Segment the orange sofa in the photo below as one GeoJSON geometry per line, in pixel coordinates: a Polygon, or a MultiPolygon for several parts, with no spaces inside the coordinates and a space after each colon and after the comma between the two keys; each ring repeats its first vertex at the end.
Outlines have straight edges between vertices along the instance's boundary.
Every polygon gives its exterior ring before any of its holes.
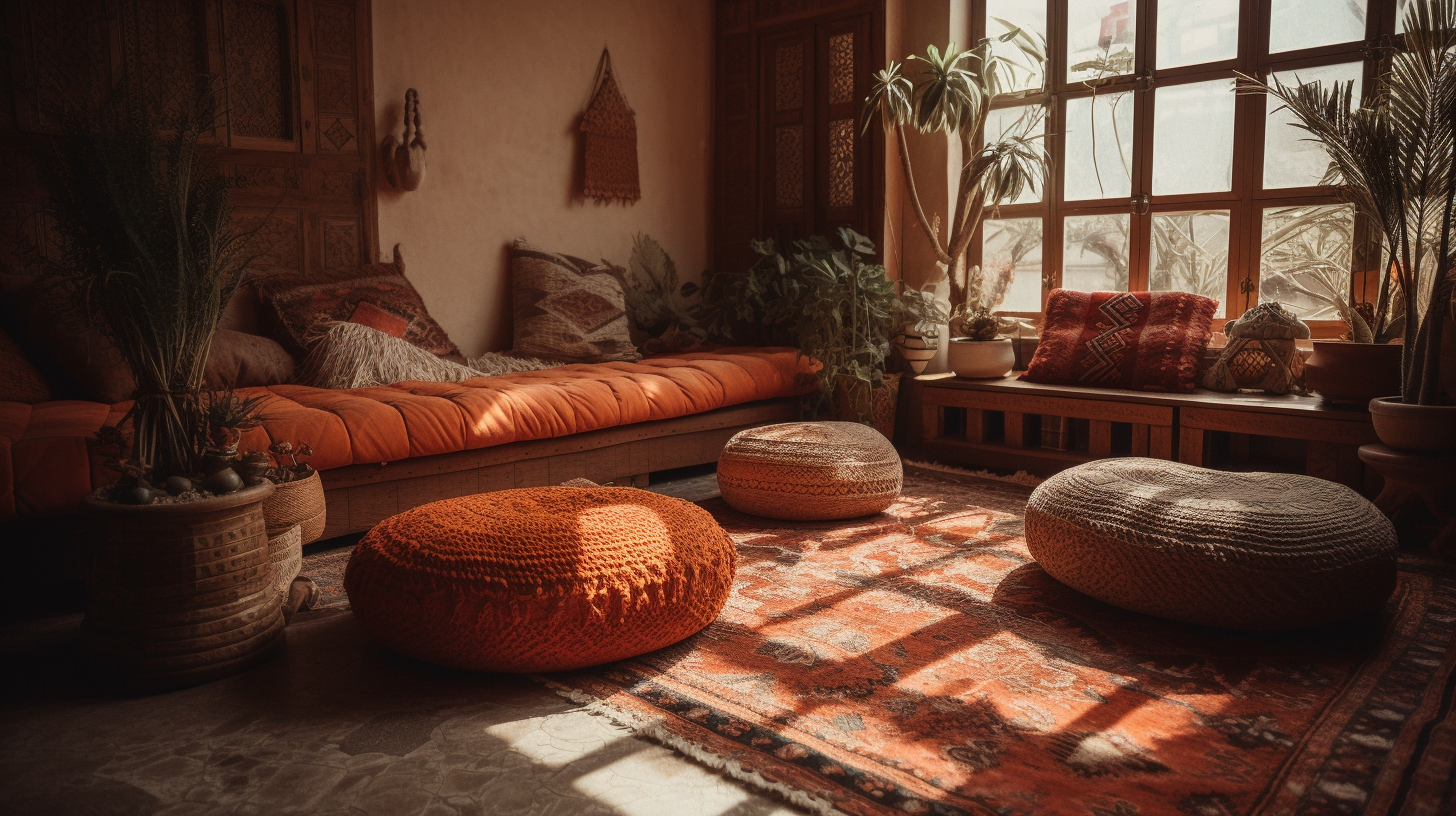
{"type": "MultiPolygon", "coordinates": [[[[716,460],[715,446],[743,427],[792,417],[795,397],[811,390],[798,375],[809,372],[811,363],[785,348],[725,348],[712,351],[659,356],[632,363],[579,364],[455,383],[402,382],[393,386],[340,391],[291,384],[239,390],[241,394],[263,396],[264,425],[243,435],[242,450],[263,449],[277,439],[312,445],[329,501],[328,536],[359,530],[392,513],[427,501],[502,487],[547,484],[577,476],[630,479],[640,483],[649,471],[716,460]]],[[[0,522],[65,514],[75,510],[82,495],[116,478],[88,449],[88,440],[99,427],[119,420],[131,404],[57,401],[33,405],[0,401],[0,522]]]]}

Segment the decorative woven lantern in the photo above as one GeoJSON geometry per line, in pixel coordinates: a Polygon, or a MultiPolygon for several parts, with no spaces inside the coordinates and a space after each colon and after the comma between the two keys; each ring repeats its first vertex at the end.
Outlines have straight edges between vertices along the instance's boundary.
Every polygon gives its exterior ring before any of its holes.
{"type": "Polygon", "coordinates": [[[625,204],[638,201],[640,197],[635,116],[618,86],[612,68],[609,52],[604,49],[598,74],[599,78],[590,104],[579,127],[584,134],[585,150],[583,195],[600,203],[619,201],[625,204]]]}
{"type": "Polygon", "coordinates": [[[1204,375],[1202,383],[1205,388],[1221,391],[1244,389],[1261,389],[1274,395],[1303,390],[1303,359],[1296,347],[1296,340],[1309,338],[1309,326],[1278,302],[1269,302],[1256,305],[1226,327],[1229,342],[1217,360],[1204,375]]]}

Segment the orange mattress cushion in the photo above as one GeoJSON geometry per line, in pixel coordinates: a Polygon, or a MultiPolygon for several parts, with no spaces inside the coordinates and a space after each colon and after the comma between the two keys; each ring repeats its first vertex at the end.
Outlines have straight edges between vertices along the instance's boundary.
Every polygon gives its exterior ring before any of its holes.
{"type": "MultiPolygon", "coordinates": [[[[552,369],[473,379],[462,383],[406,382],[384,387],[336,391],[292,384],[240,389],[240,395],[260,397],[264,423],[243,435],[242,450],[264,450],[275,441],[309,444],[316,452],[310,461],[320,471],[353,465],[375,464],[525,441],[554,438],[638,423],[686,416],[744,403],[805,394],[814,386],[805,376],[814,364],[788,348],[733,348],[646,358],[639,362],[568,365],[552,369]]],[[[86,441],[103,424],[119,420],[131,403],[50,402],[32,406],[0,401],[0,521],[16,517],[52,515],[75,510],[83,494],[116,478],[88,453],[86,441]]]]}
{"type": "Polygon", "coordinates": [[[344,582],[356,619],[381,645],[416,659],[464,669],[516,672],[568,670],[619,660],[669,646],[695,633],[717,618],[731,590],[736,564],[734,544],[709,513],[688,502],[633,488],[544,487],[500,491],[427,504],[382,521],[363,538],[348,562],[344,582]]]}

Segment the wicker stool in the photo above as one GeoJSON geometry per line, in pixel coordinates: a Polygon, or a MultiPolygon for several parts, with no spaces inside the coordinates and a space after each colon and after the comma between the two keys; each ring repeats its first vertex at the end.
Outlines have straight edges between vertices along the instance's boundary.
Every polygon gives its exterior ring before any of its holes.
{"type": "Polygon", "coordinates": [[[1024,528],[1029,552],[1053,578],[1102,601],[1135,611],[1196,624],[1255,630],[1298,628],[1350,618],[1379,608],[1395,588],[1397,547],[1394,527],[1371,503],[1344,486],[1308,476],[1265,473],[1227,473],[1153,459],[1125,458],[1093,461],[1062,472],[1037,487],[1028,502],[1024,528]]]}
{"type": "Polygon", "coordinates": [[[695,633],[714,620],[727,600],[735,573],[736,553],[732,541],[707,512],[688,502],[633,488],[544,487],[501,491],[426,504],[381,521],[360,541],[347,566],[344,583],[357,621],[382,645],[416,659],[465,669],[517,672],[566,670],[619,660],[665,647],[695,633]]]}
{"type": "Polygon", "coordinates": [[[724,501],[744,513],[778,519],[801,521],[853,518],[883,511],[898,497],[904,480],[899,454],[882,434],[867,426],[844,422],[803,422],[771,425],[740,432],[727,443],[717,466],[718,483],[724,501]]]}

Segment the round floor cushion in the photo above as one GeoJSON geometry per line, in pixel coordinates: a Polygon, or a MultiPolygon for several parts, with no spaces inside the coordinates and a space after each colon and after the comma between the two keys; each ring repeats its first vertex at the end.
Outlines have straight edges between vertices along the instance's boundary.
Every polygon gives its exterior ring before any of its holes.
{"type": "Polygon", "coordinates": [[[801,521],[854,518],[884,511],[898,496],[903,484],[903,469],[898,453],[887,439],[873,428],[850,422],[797,422],[764,426],[739,432],[728,442],[718,461],[717,480],[723,499],[738,511],[770,518],[801,521]]]}
{"type": "Polygon", "coordinates": [[[729,596],[737,559],[732,541],[707,512],[689,502],[633,488],[542,487],[486,493],[423,505],[380,522],[362,539],[348,562],[344,582],[355,617],[369,634],[385,647],[424,661],[465,669],[516,672],[567,670],[624,659],[673,644],[702,629],[717,617],[729,596]]]}
{"type": "Polygon", "coordinates": [[[1393,525],[1369,502],[1347,487],[1317,478],[1287,474],[1222,472],[1142,457],[1098,460],[1074,467],[1048,479],[1029,498],[1025,519],[1026,542],[1032,556],[1052,577],[1081,592],[1122,608],[1190,623],[1253,630],[1291,629],[1343,620],[1378,609],[1395,589],[1397,546],[1393,525]]]}

